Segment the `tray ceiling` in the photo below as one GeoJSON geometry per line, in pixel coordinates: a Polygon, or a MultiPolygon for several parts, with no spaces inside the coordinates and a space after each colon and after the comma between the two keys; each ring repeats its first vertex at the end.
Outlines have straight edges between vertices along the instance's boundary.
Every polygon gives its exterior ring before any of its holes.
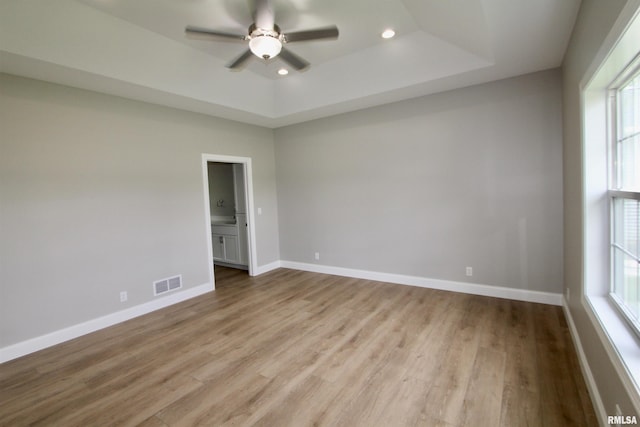
{"type": "Polygon", "coordinates": [[[234,0],[4,0],[0,6],[0,71],[160,104],[264,126],[277,127],[380,104],[560,66],[580,4],[580,0],[275,0],[276,22],[285,32],[336,24],[340,30],[339,40],[304,42],[288,45],[289,49],[311,62],[311,68],[301,73],[292,71],[286,76],[279,76],[276,71],[284,65],[278,58],[265,62],[255,57],[242,71],[230,71],[224,66],[246,48],[243,44],[187,39],[183,27],[192,25],[244,33],[252,21],[247,2],[234,0]],[[383,40],[379,33],[389,27],[396,31],[396,38],[383,40]]]}

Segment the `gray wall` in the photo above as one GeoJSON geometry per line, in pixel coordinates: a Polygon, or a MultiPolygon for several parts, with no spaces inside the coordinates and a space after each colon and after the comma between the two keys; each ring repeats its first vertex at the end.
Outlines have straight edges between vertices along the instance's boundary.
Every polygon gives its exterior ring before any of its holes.
{"type": "Polygon", "coordinates": [[[211,216],[235,216],[235,202],[234,179],[233,164],[228,163],[208,162],[208,174],[210,198],[210,212],[211,216]]]}
{"type": "Polygon", "coordinates": [[[619,403],[625,415],[633,414],[633,405],[612,363],[609,359],[601,341],[581,302],[583,298],[583,281],[584,243],[583,234],[584,218],[582,206],[583,200],[582,171],[582,145],[580,91],[580,84],[593,60],[627,1],[623,0],[583,0],[563,66],[564,90],[563,102],[564,130],[564,191],[565,285],[570,290],[571,296],[569,308],[600,394],[607,413],[611,415],[615,415],[615,404],[619,403]]]}
{"type": "Polygon", "coordinates": [[[181,273],[185,289],[209,282],[201,153],[252,157],[255,205],[264,211],[255,223],[259,266],[279,260],[274,150],[272,130],[42,82],[0,74],[0,272],[0,348],[152,300],[152,281],[181,273]],[[123,290],[129,291],[129,301],[121,305],[118,293],[123,290]]]}
{"type": "Polygon", "coordinates": [[[314,252],[320,252],[320,264],[341,267],[559,293],[562,289],[562,146],[561,75],[558,69],[415,99],[278,129],[275,134],[281,258],[288,261],[314,263],[314,252]],[[465,276],[465,266],[473,266],[474,277],[465,276]]]}

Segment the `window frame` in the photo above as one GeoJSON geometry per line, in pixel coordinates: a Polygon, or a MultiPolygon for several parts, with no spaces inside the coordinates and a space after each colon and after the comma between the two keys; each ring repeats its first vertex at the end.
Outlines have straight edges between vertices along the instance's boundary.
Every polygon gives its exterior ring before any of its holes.
{"type": "Polygon", "coordinates": [[[572,85],[574,75],[578,80],[577,88],[568,85],[565,89],[565,99],[571,100],[575,88],[579,99],[579,111],[574,111],[570,101],[566,111],[566,139],[568,148],[565,167],[568,179],[565,185],[565,231],[567,236],[565,312],[571,327],[581,358],[602,424],[606,424],[606,407],[599,390],[600,382],[623,387],[615,396],[629,399],[631,407],[640,413],[640,339],[609,297],[610,281],[610,246],[608,180],[610,155],[609,96],[608,88],[611,84],[639,53],[637,41],[640,37],[640,2],[627,2],[589,64],[582,64],[581,59],[569,58],[566,71],[572,85]],[[579,165],[573,162],[572,151],[574,139],[579,140],[579,165]],[[593,375],[594,363],[599,365],[597,371],[603,375],[598,382],[593,375]],[[577,300],[572,286],[579,285],[577,300]],[[574,257],[576,253],[573,245],[577,245],[580,256],[574,257]],[[580,195],[574,195],[573,190],[580,190],[580,195]],[[591,342],[594,337],[594,333],[599,343],[591,342]],[[579,202],[580,212],[574,210],[579,202]],[[583,324],[583,313],[587,316],[583,324]],[[608,359],[612,365],[605,364],[608,359]]]}
{"type": "Polygon", "coordinates": [[[627,189],[620,189],[620,178],[621,174],[618,154],[619,140],[619,121],[620,101],[618,94],[622,88],[634,79],[640,77],[640,52],[612,82],[607,89],[608,93],[608,113],[607,124],[609,128],[609,156],[607,160],[608,174],[608,192],[607,190],[609,209],[609,246],[610,250],[609,263],[609,288],[608,297],[618,311],[638,337],[640,337],[640,317],[634,315],[623,300],[615,293],[616,275],[616,262],[615,253],[616,249],[633,258],[640,264],[640,256],[636,255],[619,245],[616,238],[616,217],[615,208],[616,200],[635,200],[640,202],[640,191],[631,191],[627,189]]]}

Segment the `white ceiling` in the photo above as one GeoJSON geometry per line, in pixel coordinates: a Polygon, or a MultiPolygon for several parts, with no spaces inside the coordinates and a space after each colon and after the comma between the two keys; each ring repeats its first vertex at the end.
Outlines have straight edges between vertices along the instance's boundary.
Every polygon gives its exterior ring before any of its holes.
{"type": "Polygon", "coordinates": [[[275,72],[285,64],[277,58],[267,63],[255,57],[242,71],[230,71],[224,66],[247,48],[242,43],[187,39],[184,34],[186,24],[245,34],[252,20],[247,0],[0,0],[0,71],[98,91],[270,127],[277,127],[380,104],[556,67],[561,64],[581,0],[273,0],[277,23],[284,32],[313,28],[336,24],[340,30],[339,40],[291,43],[287,48],[311,62],[311,68],[301,73],[293,71],[284,78],[275,72]],[[379,34],[389,26],[398,34],[391,40],[383,40],[379,34]]]}

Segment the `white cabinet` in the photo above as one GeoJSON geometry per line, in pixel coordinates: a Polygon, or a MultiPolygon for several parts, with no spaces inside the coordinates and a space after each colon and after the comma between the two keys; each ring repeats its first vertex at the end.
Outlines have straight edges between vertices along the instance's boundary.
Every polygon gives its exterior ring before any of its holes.
{"type": "Polygon", "coordinates": [[[249,264],[248,249],[248,241],[247,218],[247,214],[236,214],[237,221],[238,233],[239,259],[239,264],[247,266],[249,264]]]}
{"type": "Polygon", "coordinates": [[[223,236],[224,240],[224,261],[232,263],[238,263],[239,261],[238,240],[238,236],[223,236]]]}
{"type": "Polygon", "coordinates": [[[213,259],[236,264],[240,263],[240,258],[238,242],[238,237],[236,236],[212,234],[213,259]]]}
{"type": "Polygon", "coordinates": [[[224,236],[220,234],[213,234],[211,235],[213,246],[213,260],[228,262],[235,264],[240,264],[240,254],[238,250],[238,236],[224,236]]]}
{"type": "Polygon", "coordinates": [[[224,248],[224,237],[221,235],[212,234],[212,242],[213,256],[214,260],[223,260],[225,251],[224,248]]]}
{"type": "Polygon", "coordinates": [[[214,260],[236,264],[240,263],[240,254],[238,242],[238,232],[237,225],[212,225],[212,242],[213,256],[214,260]]]}

